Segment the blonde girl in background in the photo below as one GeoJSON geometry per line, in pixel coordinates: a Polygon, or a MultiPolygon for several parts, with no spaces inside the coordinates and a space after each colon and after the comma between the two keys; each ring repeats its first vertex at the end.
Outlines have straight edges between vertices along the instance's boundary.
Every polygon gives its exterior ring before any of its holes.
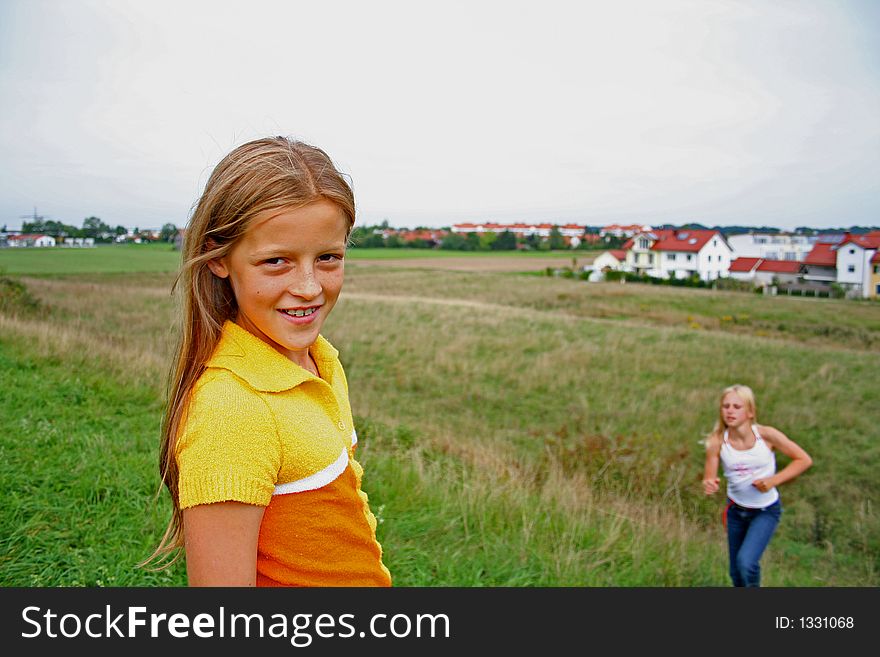
{"type": "Polygon", "coordinates": [[[323,150],[281,137],[254,140],[231,151],[213,170],[186,230],[182,268],[177,281],[182,298],[179,341],[171,374],[160,461],[161,475],[173,501],[173,518],[152,559],[177,557],[184,548],[189,585],[229,586],[388,586],[391,582],[375,532],[376,520],[361,489],[362,467],[353,459],[356,441],[346,379],[337,351],[319,334],[342,289],[347,241],[356,215],[352,189],[323,150]]]}
{"type": "Polygon", "coordinates": [[[770,426],[757,424],[757,414],[754,394],[748,386],[734,385],[722,391],[718,419],[712,432],[708,437],[703,483],[704,492],[710,496],[719,490],[718,466],[720,460],[727,483],[728,504],[725,513],[728,541],[731,578],[734,586],[760,587],[760,560],[778,524],[782,510],[777,486],[795,478],[811,466],[812,460],[806,451],[780,431],[770,426]],[[789,457],[791,461],[783,470],[776,472],[775,449],[789,457]]]}

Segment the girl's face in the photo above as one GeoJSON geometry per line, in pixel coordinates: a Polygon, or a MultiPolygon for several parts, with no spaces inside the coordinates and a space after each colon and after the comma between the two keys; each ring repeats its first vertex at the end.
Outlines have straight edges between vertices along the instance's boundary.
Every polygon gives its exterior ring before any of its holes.
{"type": "Polygon", "coordinates": [[[319,200],[298,208],[286,210],[253,221],[243,236],[224,257],[209,263],[210,270],[219,277],[229,279],[238,305],[236,323],[263,340],[293,361],[303,365],[308,362],[308,349],[315,342],[324,322],[335,304],[343,283],[348,224],[345,215],[337,205],[327,200],[319,200]]]}
{"type": "Polygon", "coordinates": [[[754,419],[754,413],[749,410],[745,402],[739,395],[734,392],[730,392],[723,397],[721,405],[721,414],[725,424],[729,427],[737,427],[754,419]]]}

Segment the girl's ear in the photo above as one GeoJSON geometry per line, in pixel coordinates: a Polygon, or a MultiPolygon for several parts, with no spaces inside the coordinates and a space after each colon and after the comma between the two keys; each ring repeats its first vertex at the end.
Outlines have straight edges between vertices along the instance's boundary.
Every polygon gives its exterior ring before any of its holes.
{"type": "Polygon", "coordinates": [[[208,261],[207,264],[208,267],[213,274],[219,278],[226,278],[230,275],[228,269],[222,259],[214,259],[208,261]]]}

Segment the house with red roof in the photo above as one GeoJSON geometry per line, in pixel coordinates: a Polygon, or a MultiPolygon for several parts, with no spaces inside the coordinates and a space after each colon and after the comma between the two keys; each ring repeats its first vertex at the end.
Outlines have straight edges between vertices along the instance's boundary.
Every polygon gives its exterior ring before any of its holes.
{"type": "Polygon", "coordinates": [[[56,246],[56,240],[54,237],[42,234],[18,234],[7,236],[7,243],[9,247],[52,247],[56,246]]]}
{"type": "Polygon", "coordinates": [[[862,235],[847,234],[843,240],[836,245],[836,256],[837,282],[843,286],[851,290],[853,294],[865,298],[876,295],[877,291],[876,287],[872,287],[872,280],[874,264],[872,261],[880,249],[880,234],[876,232],[862,235]]]}
{"type": "Polygon", "coordinates": [[[601,228],[599,232],[599,237],[611,236],[618,237],[631,237],[639,233],[651,231],[652,227],[649,225],[640,225],[636,224],[630,225],[625,225],[611,224],[601,228]]]}
{"type": "Polygon", "coordinates": [[[847,289],[850,295],[865,298],[879,295],[878,284],[874,282],[875,270],[880,263],[874,261],[880,249],[880,231],[874,231],[870,233],[857,235],[848,233],[838,242],[820,242],[815,245],[804,262],[803,280],[827,284],[836,283],[847,289]]]}
{"type": "Polygon", "coordinates": [[[732,250],[720,231],[709,229],[655,229],[637,233],[621,246],[627,252],[624,270],[658,278],[687,278],[696,274],[703,280],[708,281],[727,276],[731,262],[732,250]]]}
{"type": "Polygon", "coordinates": [[[837,260],[837,254],[834,248],[837,244],[826,242],[817,242],[807,255],[804,261],[804,272],[803,277],[805,281],[810,282],[829,284],[837,281],[837,272],[836,268],[837,260]]]}
{"type": "MultiPolygon", "coordinates": [[[[626,261],[626,250],[615,250],[604,251],[597,255],[593,261],[589,266],[583,269],[603,273],[607,271],[620,271],[626,261]]],[[[595,280],[601,280],[598,275],[595,280]]]]}
{"type": "Polygon", "coordinates": [[[729,270],[730,277],[734,279],[752,281],[757,286],[764,286],[779,283],[784,284],[799,283],[804,263],[788,260],[775,260],[751,257],[741,257],[734,260],[731,264],[729,270]]]}

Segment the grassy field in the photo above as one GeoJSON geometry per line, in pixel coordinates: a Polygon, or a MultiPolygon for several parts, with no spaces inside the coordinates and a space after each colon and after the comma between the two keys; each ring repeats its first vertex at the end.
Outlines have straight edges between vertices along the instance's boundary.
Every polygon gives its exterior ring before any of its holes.
{"type": "MultiPolygon", "coordinates": [[[[43,276],[95,273],[136,273],[175,272],[179,265],[179,252],[174,251],[168,243],[100,245],[93,248],[0,248],[0,273],[43,276]]],[[[346,255],[350,261],[396,260],[412,261],[430,259],[450,259],[491,260],[517,258],[526,263],[536,259],[549,259],[570,265],[573,252],[566,251],[502,252],[472,252],[403,248],[351,248],[346,255]]],[[[591,260],[593,256],[590,252],[575,252],[575,256],[585,261],[591,260]]],[[[527,264],[524,269],[532,268],[527,264]]]]}
{"type": "MultiPolygon", "coordinates": [[[[351,387],[366,489],[380,524],[378,531],[396,585],[461,586],[727,586],[721,498],[707,499],[701,494],[702,437],[712,426],[719,389],[735,381],[750,384],[758,393],[759,421],[782,428],[812,454],[816,466],[781,491],[786,513],[764,561],[764,582],[772,586],[877,586],[880,582],[880,536],[877,427],[880,422],[880,304],[836,300],[772,298],[730,292],[613,284],[489,272],[442,272],[360,265],[352,258],[342,298],[323,332],[340,350],[351,387]]],[[[13,278],[26,289],[7,287],[0,317],[0,376],[4,382],[0,424],[0,472],[7,502],[0,511],[0,585],[160,585],[185,583],[182,566],[155,574],[135,567],[160,537],[169,510],[164,494],[154,507],[157,441],[172,322],[171,273],[149,270],[139,273],[81,273],[60,276],[37,271],[13,278]]]]}

